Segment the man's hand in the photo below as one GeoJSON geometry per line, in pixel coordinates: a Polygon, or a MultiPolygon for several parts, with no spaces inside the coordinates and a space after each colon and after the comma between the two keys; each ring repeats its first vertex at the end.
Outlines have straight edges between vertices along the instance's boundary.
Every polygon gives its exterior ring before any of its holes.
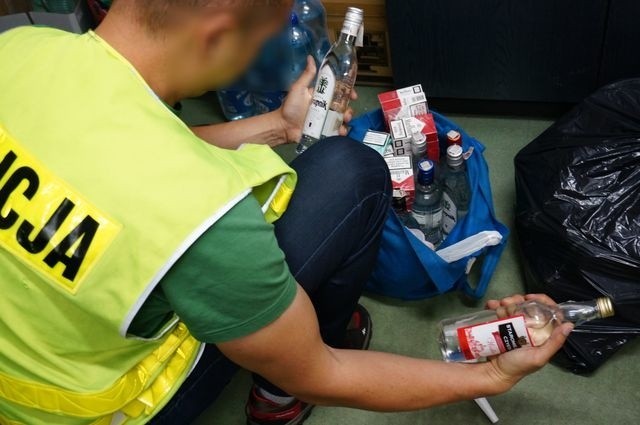
{"type": "MultiPolygon", "coordinates": [[[[287,142],[296,143],[300,141],[305,119],[311,103],[314,89],[310,87],[315,80],[317,71],[315,62],[310,55],[307,59],[307,67],[301,76],[292,86],[281,108],[277,111],[280,115],[283,129],[286,136],[287,142]]],[[[345,125],[349,123],[353,117],[353,111],[350,107],[346,112],[344,118],[345,125]]],[[[347,128],[343,125],[340,130],[340,134],[344,136],[347,134],[347,128]]],[[[351,100],[357,100],[357,95],[355,88],[351,93],[351,100]]]]}
{"type": "MultiPolygon", "coordinates": [[[[554,354],[563,346],[567,337],[574,328],[573,324],[567,323],[554,329],[549,339],[539,347],[526,347],[508,352],[490,359],[490,372],[498,385],[509,389],[525,376],[538,370],[548,363],[554,354]]],[[[516,295],[499,300],[491,300],[487,302],[487,309],[496,310],[499,317],[505,317],[513,313],[513,307],[526,301],[535,301],[554,306],[555,302],[547,296],[542,294],[526,295],[516,295]]]]}

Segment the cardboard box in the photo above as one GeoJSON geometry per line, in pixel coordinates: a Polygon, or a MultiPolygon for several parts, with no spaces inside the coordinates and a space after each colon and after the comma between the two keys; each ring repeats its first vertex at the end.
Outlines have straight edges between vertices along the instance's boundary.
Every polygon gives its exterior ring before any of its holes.
{"type": "Polygon", "coordinates": [[[393,191],[393,196],[406,199],[407,210],[410,211],[415,197],[415,186],[414,173],[412,163],[412,158],[410,155],[386,157],[384,158],[390,171],[393,191]]]}
{"type": "Polygon", "coordinates": [[[425,115],[429,113],[427,99],[421,84],[417,85],[379,94],[378,98],[385,117],[387,125],[390,126],[391,121],[404,119],[420,115],[425,115]]]}
{"type": "Polygon", "coordinates": [[[393,78],[388,28],[386,18],[385,0],[324,0],[323,3],[327,11],[328,24],[330,36],[333,42],[340,35],[347,7],[355,7],[363,9],[365,18],[364,46],[358,49],[358,84],[368,85],[387,86],[393,83],[393,78]]]}

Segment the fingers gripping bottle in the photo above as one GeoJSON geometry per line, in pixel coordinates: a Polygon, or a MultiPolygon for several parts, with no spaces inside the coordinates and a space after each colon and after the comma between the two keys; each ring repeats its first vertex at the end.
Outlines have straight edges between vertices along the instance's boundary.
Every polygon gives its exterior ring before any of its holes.
{"type": "Polygon", "coordinates": [[[444,360],[452,362],[474,361],[524,347],[541,345],[550,337],[554,328],[562,323],[569,322],[579,325],[588,321],[614,316],[614,308],[610,298],[599,298],[591,301],[575,302],[571,301],[552,306],[536,301],[528,301],[521,304],[504,307],[495,310],[486,310],[456,318],[443,320],[439,325],[440,331],[439,340],[444,360]]]}
{"type": "Polygon", "coordinates": [[[302,138],[296,152],[301,153],[323,138],[338,135],[344,119],[344,115],[347,110],[352,90],[355,84],[358,68],[357,64],[356,43],[362,34],[363,10],[350,7],[348,9],[340,37],[327,54],[321,65],[314,92],[312,103],[304,123],[302,138]]]}

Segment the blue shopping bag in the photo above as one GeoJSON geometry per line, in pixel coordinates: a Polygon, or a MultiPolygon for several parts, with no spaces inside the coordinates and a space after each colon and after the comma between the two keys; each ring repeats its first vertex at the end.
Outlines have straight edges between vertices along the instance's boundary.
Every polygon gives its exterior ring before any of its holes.
{"type": "MultiPolygon", "coordinates": [[[[387,296],[408,300],[422,299],[457,290],[477,299],[483,297],[507,242],[509,231],[495,216],[487,163],[483,157],[484,145],[469,135],[457,125],[443,116],[434,112],[434,117],[442,150],[445,146],[446,135],[451,129],[460,132],[463,137],[463,150],[475,149],[467,161],[467,166],[472,196],[468,215],[458,223],[436,252],[432,251],[403,226],[395,213],[391,209],[383,231],[381,246],[377,263],[367,287],[369,291],[387,296]],[[479,281],[473,286],[469,281],[469,272],[476,260],[482,258],[479,281]],[[488,246],[469,245],[468,241],[485,240],[484,235],[491,235],[492,244],[488,246]],[[458,252],[451,261],[450,251],[458,252]]],[[[368,129],[384,131],[385,125],[382,110],[376,110],[352,120],[349,136],[361,142],[368,129]]]]}

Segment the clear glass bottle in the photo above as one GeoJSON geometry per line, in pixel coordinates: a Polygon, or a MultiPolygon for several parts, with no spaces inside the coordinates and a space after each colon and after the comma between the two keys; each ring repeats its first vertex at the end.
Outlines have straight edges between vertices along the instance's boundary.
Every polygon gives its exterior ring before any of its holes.
{"type": "Polygon", "coordinates": [[[447,150],[446,167],[443,178],[443,208],[442,231],[445,238],[449,235],[459,220],[465,217],[468,212],[469,208],[471,194],[462,147],[458,145],[452,145],[447,150]]]}
{"type": "Polygon", "coordinates": [[[323,61],[318,76],[311,106],[306,116],[302,138],[296,151],[300,154],[323,138],[338,135],[349,103],[352,89],[355,84],[358,68],[357,64],[356,43],[363,21],[363,10],[350,7],[347,12],[340,38],[332,47],[323,61]]]}
{"type": "Polygon", "coordinates": [[[414,169],[417,175],[418,166],[422,160],[427,159],[427,138],[421,131],[412,133],[411,148],[413,159],[414,169]]]}
{"type": "Polygon", "coordinates": [[[450,130],[447,134],[447,146],[457,145],[462,146],[462,137],[460,133],[458,131],[454,130],[450,130]]]}
{"type": "Polygon", "coordinates": [[[571,322],[579,325],[588,321],[614,316],[614,308],[610,298],[599,298],[591,301],[575,302],[571,301],[552,306],[536,301],[529,301],[496,310],[486,310],[455,318],[443,320],[439,325],[440,333],[439,340],[444,360],[452,362],[476,361],[526,346],[539,346],[549,338],[554,328],[563,322],[571,322]]]}
{"type": "Polygon", "coordinates": [[[406,198],[392,197],[392,206],[397,216],[403,225],[419,240],[433,250],[435,250],[435,246],[433,244],[426,240],[422,227],[415,218],[412,213],[407,210],[407,205],[406,198]]]}
{"type": "Polygon", "coordinates": [[[435,181],[435,166],[433,161],[429,160],[422,160],[418,166],[418,173],[416,181],[416,186],[415,199],[412,208],[412,212],[413,216],[418,223],[425,236],[425,240],[437,247],[441,243],[442,239],[441,225],[442,219],[442,193],[440,188],[435,181]]]}

